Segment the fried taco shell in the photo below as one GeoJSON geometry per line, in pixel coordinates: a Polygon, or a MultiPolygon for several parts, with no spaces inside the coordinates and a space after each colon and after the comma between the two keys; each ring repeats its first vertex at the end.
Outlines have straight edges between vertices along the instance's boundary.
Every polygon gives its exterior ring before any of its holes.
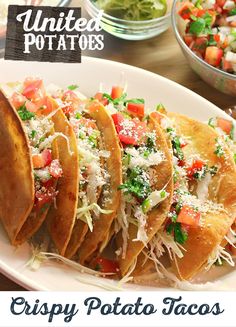
{"type": "Polygon", "coordinates": [[[222,145],[223,147],[224,155],[220,156],[216,156],[216,141],[218,137],[218,133],[207,125],[189,118],[185,116],[173,113],[167,114],[173,121],[180,135],[188,140],[188,146],[182,148],[187,159],[193,155],[198,155],[207,162],[209,166],[215,166],[219,167],[218,171],[212,179],[208,189],[208,199],[223,205],[224,210],[216,213],[207,213],[202,220],[200,225],[194,228],[190,228],[188,232],[188,238],[184,246],[185,250],[183,254],[183,258],[177,258],[175,265],[177,271],[181,279],[189,279],[193,276],[206,265],[209,258],[213,251],[220,245],[235,219],[236,213],[236,168],[231,154],[229,149],[226,145],[222,145]]]}
{"type": "MultiPolygon", "coordinates": [[[[170,208],[172,199],[173,187],[173,174],[172,159],[166,139],[165,135],[158,124],[156,120],[150,115],[148,126],[151,131],[155,131],[156,135],[156,144],[159,149],[164,153],[165,159],[159,165],[152,167],[154,172],[155,178],[155,189],[160,190],[164,188],[170,195],[156,207],[155,207],[148,213],[147,218],[147,223],[145,227],[148,239],[147,242],[148,243],[156,233],[162,225],[165,220],[170,208]]],[[[136,238],[137,232],[137,228],[134,224],[130,224],[128,232],[129,237],[128,242],[125,258],[119,257],[119,262],[121,274],[124,276],[129,270],[135,262],[137,258],[144,248],[145,246],[143,242],[139,241],[132,241],[136,238]]],[[[122,240],[119,234],[118,239],[118,243],[122,244],[122,240]]]]}
{"type": "Polygon", "coordinates": [[[7,232],[12,243],[15,244],[18,235],[32,209],[34,201],[34,184],[33,169],[30,151],[30,147],[20,119],[2,92],[0,90],[0,218],[7,232]]]}
{"type": "Polygon", "coordinates": [[[98,129],[102,132],[103,138],[104,149],[110,152],[110,154],[106,161],[106,168],[110,178],[110,182],[108,190],[109,198],[103,209],[107,210],[112,210],[112,213],[108,214],[100,214],[100,216],[94,223],[93,231],[88,232],[78,252],[79,260],[83,264],[87,261],[94,252],[99,251],[101,247],[104,248],[104,240],[108,236],[120,202],[120,191],[117,189],[122,182],[122,173],[121,150],[115,128],[111,117],[103,106],[95,103],[90,106],[90,117],[96,121],[98,129]]]}
{"type": "Polygon", "coordinates": [[[52,205],[50,208],[47,218],[47,223],[50,235],[61,255],[65,255],[66,248],[70,239],[75,220],[78,198],[77,196],[78,192],[79,179],[78,164],[78,152],[75,134],[72,127],[69,123],[66,117],[60,109],[54,115],[52,119],[53,120],[55,132],[63,133],[67,139],[58,137],[57,142],[60,161],[63,170],[63,174],[57,184],[57,188],[58,194],[56,200],[56,206],[52,205]]]}

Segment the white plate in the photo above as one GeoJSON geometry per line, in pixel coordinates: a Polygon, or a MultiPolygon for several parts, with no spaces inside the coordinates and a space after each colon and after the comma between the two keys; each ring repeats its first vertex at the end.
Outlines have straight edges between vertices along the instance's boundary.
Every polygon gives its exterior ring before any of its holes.
{"type": "MultiPolygon", "coordinates": [[[[121,79],[126,79],[128,86],[128,91],[129,97],[137,97],[144,98],[149,107],[154,108],[158,103],[162,103],[171,111],[182,113],[194,118],[205,121],[214,116],[229,117],[214,105],[198,95],[187,89],[169,80],[157,75],[141,69],[118,63],[94,58],[90,58],[82,57],[82,64],[69,64],[26,62],[0,61],[0,82],[5,82],[21,80],[28,76],[39,76],[43,78],[46,84],[54,83],[63,87],[73,84],[78,84],[81,92],[89,96],[93,96],[98,90],[100,82],[103,82],[103,90],[109,91],[112,85],[119,85],[121,79]]],[[[11,279],[30,290],[63,290],[74,291],[101,290],[98,284],[104,281],[99,278],[92,279],[95,285],[89,285],[78,280],[77,277],[82,278],[79,273],[54,262],[50,264],[43,264],[41,268],[35,272],[28,269],[25,265],[30,256],[30,250],[27,244],[17,249],[11,246],[4,231],[0,228],[0,271],[11,279]]],[[[235,289],[236,270],[229,273],[225,274],[214,284],[206,284],[202,289],[235,289]]],[[[157,290],[159,289],[128,285],[124,289],[143,290],[157,290]]],[[[114,284],[111,280],[107,282],[114,284]]]]}

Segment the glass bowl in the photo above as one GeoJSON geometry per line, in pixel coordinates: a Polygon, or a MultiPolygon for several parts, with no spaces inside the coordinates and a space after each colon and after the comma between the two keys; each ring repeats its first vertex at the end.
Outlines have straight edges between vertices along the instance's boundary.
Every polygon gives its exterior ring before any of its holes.
{"type": "Polygon", "coordinates": [[[186,23],[178,14],[179,8],[184,2],[180,0],[175,0],[173,4],[172,9],[171,17],[173,29],[177,40],[190,66],[204,81],[218,90],[229,95],[236,96],[236,75],[228,73],[212,66],[199,57],[193,52],[191,50],[185,43],[183,39],[186,23]]]}
{"type": "MultiPolygon", "coordinates": [[[[171,4],[172,0],[167,0],[167,12],[165,16],[158,18],[150,20],[142,21],[130,21],[116,18],[105,13],[104,12],[101,21],[101,27],[107,32],[117,37],[128,40],[142,40],[151,38],[160,34],[167,30],[171,23],[170,14],[171,8],[171,4]]],[[[98,13],[99,13],[99,9],[93,2],[89,0],[85,0],[85,7],[87,11],[92,18],[97,17],[98,13]]]]}

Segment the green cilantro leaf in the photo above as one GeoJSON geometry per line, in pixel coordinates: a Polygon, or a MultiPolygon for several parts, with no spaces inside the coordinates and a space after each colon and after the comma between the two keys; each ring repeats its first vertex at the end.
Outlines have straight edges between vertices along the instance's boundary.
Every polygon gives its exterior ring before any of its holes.
{"type": "Polygon", "coordinates": [[[17,112],[23,122],[24,121],[29,120],[35,117],[35,114],[34,113],[27,110],[25,104],[23,105],[19,108],[17,112]]]}
{"type": "Polygon", "coordinates": [[[132,99],[128,100],[125,101],[125,106],[127,103],[140,104],[144,104],[145,102],[145,100],[140,98],[141,99],[137,98],[136,99],[132,99]]]}
{"type": "Polygon", "coordinates": [[[174,234],[174,239],[176,242],[180,244],[184,244],[186,241],[188,237],[188,236],[187,232],[182,230],[181,225],[181,223],[172,223],[167,226],[166,230],[168,234],[174,234]]]}
{"type": "Polygon", "coordinates": [[[119,186],[118,190],[119,189],[123,190],[125,194],[129,194],[130,193],[132,194],[139,199],[143,199],[147,198],[150,194],[151,192],[151,188],[149,182],[146,177],[143,169],[139,167],[134,167],[136,168],[128,169],[127,172],[127,179],[125,183],[119,186]]]}
{"type": "Polygon", "coordinates": [[[77,85],[70,85],[69,84],[68,89],[72,91],[80,87],[77,85]]]}
{"type": "Polygon", "coordinates": [[[229,16],[233,16],[236,15],[236,8],[234,8],[229,12],[229,16]]]}

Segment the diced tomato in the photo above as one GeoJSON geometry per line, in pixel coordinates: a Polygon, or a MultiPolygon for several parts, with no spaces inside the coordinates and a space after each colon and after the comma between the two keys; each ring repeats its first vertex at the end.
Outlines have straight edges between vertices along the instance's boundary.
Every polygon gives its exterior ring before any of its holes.
{"type": "Polygon", "coordinates": [[[42,79],[37,78],[33,78],[29,77],[24,82],[24,86],[22,94],[23,95],[34,103],[39,107],[43,106],[44,104],[46,93],[43,83],[42,79]]]}
{"type": "Polygon", "coordinates": [[[188,145],[188,142],[186,140],[182,140],[181,138],[180,142],[181,140],[180,145],[180,147],[183,148],[188,145]]]}
{"type": "Polygon", "coordinates": [[[222,118],[218,117],[217,120],[217,127],[218,127],[228,135],[230,135],[231,132],[234,126],[232,121],[222,118]]]}
{"type": "Polygon", "coordinates": [[[185,36],[184,34],[184,40],[187,46],[190,47],[190,46],[194,41],[195,40],[194,36],[186,34],[185,36]]]}
{"type": "Polygon", "coordinates": [[[38,107],[37,114],[38,115],[47,115],[52,112],[58,108],[58,104],[57,104],[56,100],[49,96],[46,96],[45,99],[44,105],[39,108],[38,107]]]}
{"type": "Polygon", "coordinates": [[[13,106],[17,109],[22,106],[27,102],[27,98],[21,94],[17,92],[14,92],[11,97],[10,100],[13,106]]]}
{"type": "Polygon", "coordinates": [[[177,222],[188,226],[197,227],[199,224],[201,214],[200,212],[193,210],[195,209],[187,205],[184,205],[181,210],[179,214],[178,213],[177,222]]]}
{"type": "Polygon", "coordinates": [[[223,57],[223,50],[215,46],[210,46],[206,48],[205,59],[205,61],[211,65],[216,67],[220,65],[222,57],[223,57]]]}
{"type": "Polygon", "coordinates": [[[216,5],[222,8],[224,7],[226,0],[216,0],[216,5]]]}
{"type": "Polygon", "coordinates": [[[205,166],[205,164],[202,160],[198,159],[195,159],[192,164],[190,168],[189,166],[186,170],[187,172],[187,176],[190,180],[191,179],[193,178],[195,173],[202,171],[202,170],[205,166]]]}
{"type": "Polygon", "coordinates": [[[138,145],[144,141],[146,132],[147,132],[147,126],[145,122],[142,122],[137,119],[126,119],[119,113],[112,115],[113,120],[120,140],[123,144],[130,145],[138,145]]]}
{"type": "Polygon", "coordinates": [[[144,104],[134,103],[128,103],[127,106],[127,111],[131,113],[131,114],[140,118],[143,118],[144,116],[144,108],[145,108],[144,104]]]}
{"type": "Polygon", "coordinates": [[[109,100],[108,99],[103,97],[103,93],[102,92],[98,92],[94,97],[96,99],[102,104],[105,106],[109,103],[109,100]]]}
{"type": "Polygon", "coordinates": [[[204,55],[205,52],[207,47],[208,41],[207,37],[199,37],[195,39],[190,46],[190,47],[192,50],[192,51],[200,53],[202,55],[204,55]]]}
{"type": "Polygon", "coordinates": [[[33,154],[32,157],[33,163],[33,167],[37,169],[46,167],[47,166],[52,162],[52,155],[51,150],[47,149],[45,149],[39,154],[33,154]]]}
{"type": "Polygon", "coordinates": [[[100,257],[95,260],[95,269],[99,271],[99,272],[106,273],[118,273],[119,271],[119,266],[117,261],[107,259],[103,257],[100,257]]]}
{"type": "Polygon", "coordinates": [[[215,34],[213,37],[216,43],[217,41],[217,43],[220,42],[220,35],[219,34],[215,34]]]}
{"type": "Polygon", "coordinates": [[[111,93],[111,97],[113,100],[121,97],[123,93],[124,89],[122,87],[118,86],[113,86],[112,89],[111,93]]]}
{"type": "Polygon", "coordinates": [[[235,21],[231,21],[233,22],[230,22],[230,26],[232,27],[236,27],[236,22],[235,21]]]}
{"type": "Polygon", "coordinates": [[[35,196],[35,206],[36,210],[40,210],[46,204],[50,204],[55,197],[56,197],[58,192],[56,191],[54,187],[50,187],[45,191],[41,191],[43,190],[36,191],[35,196]]]}
{"type": "Polygon", "coordinates": [[[150,113],[150,117],[151,117],[156,120],[158,124],[160,124],[163,117],[163,115],[162,115],[157,111],[153,112],[150,113]]]}
{"type": "Polygon", "coordinates": [[[191,13],[192,15],[192,11],[195,7],[194,6],[191,2],[184,2],[184,3],[180,9],[178,13],[184,20],[190,19],[191,13]]]}
{"type": "Polygon", "coordinates": [[[122,130],[122,126],[121,126],[123,121],[125,120],[124,116],[120,113],[116,113],[111,115],[117,131],[118,133],[122,130]]]}
{"type": "Polygon", "coordinates": [[[57,179],[61,177],[63,172],[62,168],[58,159],[56,159],[52,161],[49,167],[49,171],[50,175],[57,179]]]}
{"type": "Polygon", "coordinates": [[[73,91],[69,90],[65,92],[62,97],[62,102],[63,100],[64,104],[62,108],[63,112],[67,115],[72,113],[77,110],[79,105],[81,102],[81,101],[78,97],[73,91]]]}
{"type": "Polygon", "coordinates": [[[178,160],[178,166],[183,167],[184,167],[186,163],[185,164],[185,160],[178,160]]]}

